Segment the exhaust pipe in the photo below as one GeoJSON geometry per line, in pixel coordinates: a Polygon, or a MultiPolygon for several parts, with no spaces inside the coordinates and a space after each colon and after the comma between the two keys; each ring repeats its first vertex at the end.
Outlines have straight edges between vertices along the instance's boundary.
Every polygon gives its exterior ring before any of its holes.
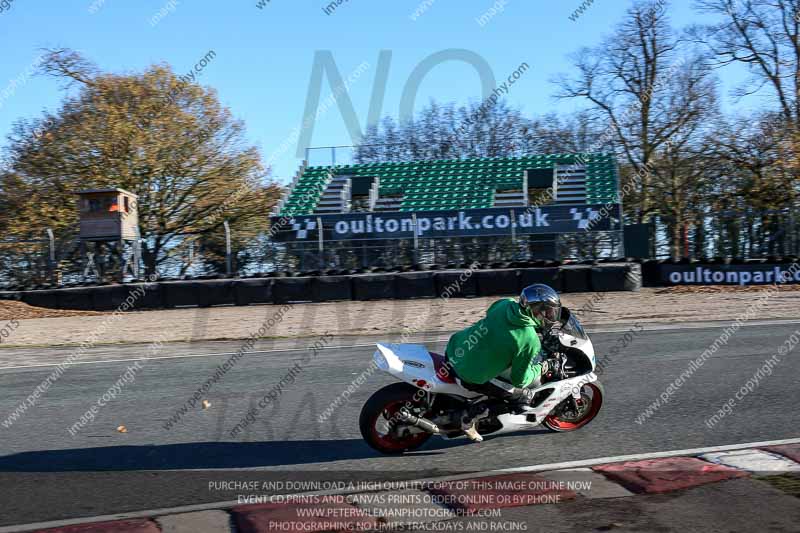
{"type": "Polygon", "coordinates": [[[440,434],[440,429],[436,424],[425,418],[415,416],[409,413],[405,410],[402,410],[397,413],[398,420],[404,423],[414,426],[432,434],[440,434]]]}

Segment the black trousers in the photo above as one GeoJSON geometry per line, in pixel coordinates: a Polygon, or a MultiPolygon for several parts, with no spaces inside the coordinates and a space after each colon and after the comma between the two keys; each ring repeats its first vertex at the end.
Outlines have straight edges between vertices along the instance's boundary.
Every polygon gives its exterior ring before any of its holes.
{"type": "Polygon", "coordinates": [[[508,401],[513,401],[520,397],[519,390],[508,383],[496,378],[482,384],[476,384],[463,380],[458,374],[446,355],[446,367],[460,385],[468,390],[482,394],[492,398],[508,401]]]}

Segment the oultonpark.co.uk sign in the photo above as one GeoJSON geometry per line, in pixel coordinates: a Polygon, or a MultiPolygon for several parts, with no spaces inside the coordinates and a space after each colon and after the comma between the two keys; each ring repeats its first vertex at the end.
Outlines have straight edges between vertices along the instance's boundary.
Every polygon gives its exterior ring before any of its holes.
{"type": "Polygon", "coordinates": [[[583,205],[579,206],[546,206],[534,208],[496,208],[471,210],[407,212],[378,212],[296,216],[286,220],[276,217],[272,218],[272,224],[280,229],[271,233],[277,241],[316,241],[319,237],[321,221],[322,240],[329,241],[376,239],[407,239],[416,236],[426,238],[496,236],[515,234],[549,234],[620,230],[619,204],[610,209],[603,205],[583,205]]]}
{"type": "Polygon", "coordinates": [[[667,285],[762,285],[800,283],[800,265],[795,264],[759,264],[737,265],[676,265],[664,264],[660,265],[660,281],[667,285]]]}

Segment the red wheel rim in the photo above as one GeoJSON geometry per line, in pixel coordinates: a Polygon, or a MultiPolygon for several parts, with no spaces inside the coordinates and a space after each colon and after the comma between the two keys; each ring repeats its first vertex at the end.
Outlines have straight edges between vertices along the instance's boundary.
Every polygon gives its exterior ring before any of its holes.
{"type": "Polygon", "coordinates": [[[423,441],[429,437],[428,433],[423,432],[412,434],[404,438],[399,438],[389,433],[383,434],[378,430],[377,425],[381,418],[383,418],[388,421],[398,413],[409,402],[405,401],[397,400],[386,405],[373,419],[370,425],[373,438],[384,448],[393,451],[399,451],[420,445],[423,441]]]}
{"type": "Polygon", "coordinates": [[[583,416],[576,422],[562,420],[553,415],[545,417],[545,422],[550,426],[556,429],[567,431],[577,429],[587,424],[596,416],[600,409],[602,404],[602,395],[598,387],[590,383],[583,386],[581,393],[581,399],[586,402],[584,390],[587,387],[592,390],[592,395],[589,400],[591,403],[589,408],[583,416]]]}

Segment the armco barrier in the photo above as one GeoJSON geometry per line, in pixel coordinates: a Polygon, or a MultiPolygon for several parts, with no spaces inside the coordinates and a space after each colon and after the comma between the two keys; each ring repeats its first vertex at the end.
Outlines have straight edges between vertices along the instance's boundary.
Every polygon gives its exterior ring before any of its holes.
{"type": "Polygon", "coordinates": [[[574,292],[588,292],[592,290],[591,285],[591,274],[593,266],[566,266],[561,268],[562,291],[567,293],[574,292]]]}
{"type": "Polygon", "coordinates": [[[533,284],[540,283],[548,285],[558,292],[562,291],[563,282],[561,274],[561,270],[557,267],[546,267],[544,268],[528,268],[520,269],[519,285],[520,291],[525,287],[533,284]]]}
{"type": "Polygon", "coordinates": [[[275,278],[272,290],[274,303],[278,304],[282,304],[290,302],[312,301],[312,283],[314,278],[308,277],[298,277],[296,278],[288,277],[282,278],[275,278]]]}
{"type": "Polygon", "coordinates": [[[435,277],[429,273],[425,272],[395,274],[395,298],[400,299],[431,298],[437,295],[435,277]]]}
{"type": "Polygon", "coordinates": [[[511,295],[519,293],[519,271],[515,269],[508,269],[506,270],[497,270],[477,271],[474,275],[476,279],[478,296],[498,296],[511,295]]]}
{"type": "Polygon", "coordinates": [[[244,306],[254,304],[269,304],[273,303],[273,295],[272,291],[273,285],[273,279],[269,278],[258,278],[254,279],[244,279],[236,281],[233,288],[235,305],[244,306]]]}
{"type": "Polygon", "coordinates": [[[349,300],[353,299],[353,294],[351,280],[350,276],[325,276],[313,278],[311,295],[314,302],[319,302],[349,300]]]}
{"type": "Polygon", "coordinates": [[[396,295],[395,288],[395,275],[391,274],[375,274],[373,275],[357,275],[352,277],[353,299],[360,301],[386,299],[395,299],[396,295]]]}
{"type": "Polygon", "coordinates": [[[194,306],[242,305],[275,303],[422,298],[438,297],[513,296],[523,287],[535,283],[545,283],[560,292],[576,292],[635,291],[641,287],[641,268],[636,263],[615,263],[613,264],[489,270],[446,270],[408,273],[364,274],[317,277],[287,277],[226,280],[195,280],[14,292],[4,292],[1,299],[18,299],[32,306],[53,308],[90,309],[105,311],[117,309],[131,295],[137,295],[131,309],[149,309],[194,306]],[[148,287],[143,294],[142,287],[148,287]]]}

